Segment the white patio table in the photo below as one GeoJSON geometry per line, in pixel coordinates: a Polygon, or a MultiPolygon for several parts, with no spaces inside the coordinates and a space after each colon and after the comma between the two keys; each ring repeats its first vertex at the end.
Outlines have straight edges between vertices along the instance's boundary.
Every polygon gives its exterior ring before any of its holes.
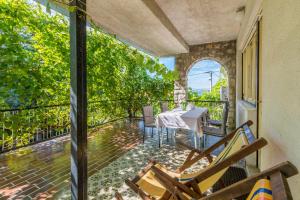
{"type": "MultiPolygon", "coordinates": [[[[208,114],[208,110],[207,108],[199,107],[194,107],[196,108],[187,111],[180,108],[178,108],[168,111],[159,114],[156,119],[156,124],[158,128],[172,128],[176,129],[180,128],[183,129],[192,130],[194,134],[195,132],[194,138],[197,134],[199,138],[203,136],[203,123],[204,123],[206,119],[208,114]]],[[[195,146],[197,146],[196,141],[195,139],[195,146]]]]}

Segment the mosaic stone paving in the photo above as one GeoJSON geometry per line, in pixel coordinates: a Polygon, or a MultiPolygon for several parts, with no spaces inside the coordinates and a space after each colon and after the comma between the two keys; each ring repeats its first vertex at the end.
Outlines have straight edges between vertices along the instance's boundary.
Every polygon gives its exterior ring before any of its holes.
{"type": "MultiPolygon", "coordinates": [[[[179,166],[182,164],[187,155],[191,151],[178,148],[171,144],[165,144],[160,148],[158,149],[157,140],[153,139],[148,139],[145,144],[141,144],[136,147],[128,152],[124,155],[108,165],[108,166],[102,169],[89,178],[88,193],[89,199],[93,199],[106,200],[114,199],[114,195],[116,191],[120,192],[124,198],[129,200],[140,199],[135,193],[131,191],[123,181],[127,178],[132,178],[148,163],[149,159],[153,159],[158,161],[166,166],[171,170],[175,170],[179,166]]],[[[203,159],[199,163],[194,165],[190,170],[191,171],[198,170],[204,168],[208,164],[207,160],[203,159]]],[[[70,193],[66,192],[58,197],[60,199],[70,199],[70,193]]]]}

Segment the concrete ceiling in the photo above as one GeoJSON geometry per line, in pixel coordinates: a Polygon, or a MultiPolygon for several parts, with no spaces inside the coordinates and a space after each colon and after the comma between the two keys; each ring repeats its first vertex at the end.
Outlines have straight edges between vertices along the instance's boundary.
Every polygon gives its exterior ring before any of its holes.
{"type": "Polygon", "coordinates": [[[226,41],[236,39],[239,31],[241,21],[243,16],[243,12],[237,12],[238,9],[246,5],[246,0],[155,0],[177,29],[182,36],[189,45],[194,45],[206,43],[222,41],[226,41]]]}
{"type": "Polygon", "coordinates": [[[94,22],[109,32],[115,34],[119,37],[146,51],[158,56],[171,55],[188,52],[191,45],[236,39],[239,29],[243,14],[236,10],[245,5],[246,0],[87,0],[87,12],[94,22]]]}

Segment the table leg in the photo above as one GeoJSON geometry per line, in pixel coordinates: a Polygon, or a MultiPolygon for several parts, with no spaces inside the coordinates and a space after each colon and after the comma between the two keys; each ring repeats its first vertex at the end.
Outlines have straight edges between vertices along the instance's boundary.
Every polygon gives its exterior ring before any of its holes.
{"type": "Polygon", "coordinates": [[[198,147],[197,142],[197,135],[193,130],[194,142],[194,146],[197,150],[198,147]]]}
{"type": "Polygon", "coordinates": [[[172,134],[172,130],[171,132],[171,136],[172,135],[173,135],[174,145],[176,146],[176,131],[174,130],[173,134],[172,134]]]}
{"type": "Polygon", "coordinates": [[[167,136],[167,143],[169,141],[169,137],[168,128],[166,128],[167,136]]]}
{"type": "Polygon", "coordinates": [[[161,126],[161,130],[159,136],[160,136],[159,143],[159,149],[161,147],[163,139],[163,129],[161,126]]]}
{"type": "Polygon", "coordinates": [[[158,145],[160,149],[160,133],[159,128],[157,128],[158,141],[158,145]]]}

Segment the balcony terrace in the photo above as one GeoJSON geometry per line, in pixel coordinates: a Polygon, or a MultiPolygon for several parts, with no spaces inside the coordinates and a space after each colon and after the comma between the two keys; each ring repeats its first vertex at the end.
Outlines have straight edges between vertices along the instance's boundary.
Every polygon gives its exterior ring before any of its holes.
{"type": "MultiPolygon", "coordinates": [[[[158,138],[155,130],[154,138],[151,138],[150,130],[145,144],[142,144],[143,122],[139,119],[121,119],[96,127],[89,131],[88,144],[88,173],[89,179],[88,194],[89,198],[104,199],[112,199],[116,191],[122,192],[123,195],[129,199],[139,199],[125,184],[124,179],[131,178],[151,159],[157,160],[175,170],[183,162],[189,151],[176,143],[171,136],[168,143],[165,139],[161,148],[158,148],[158,138]]],[[[0,155],[0,195],[1,199],[65,199],[70,199],[70,135],[63,135],[63,136],[26,147],[4,153],[0,155]]],[[[176,142],[180,141],[191,145],[193,144],[191,132],[182,131],[177,131],[176,142]]],[[[220,139],[218,137],[207,136],[205,146],[208,147],[220,139]]],[[[202,162],[191,170],[199,169],[207,165],[207,162],[202,162]]]]}
{"type": "MultiPolygon", "coordinates": [[[[9,94],[0,100],[5,103],[11,96],[18,100],[20,93],[24,102],[0,111],[0,199],[112,199],[117,190],[126,199],[138,199],[137,195],[125,185],[124,179],[134,177],[150,159],[155,159],[173,169],[183,163],[188,153],[187,146],[195,146],[194,151],[201,155],[221,138],[205,135],[201,138],[191,131],[176,130],[162,130],[162,139],[155,128],[153,139],[149,130],[144,144],[143,139],[145,119],[141,120],[143,105],[154,105],[155,114],[160,113],[158,103],[163,94],[169,92],[172,100],[171,107],[182,109],[185,103],[189,102],[187,80],[189,71],[196,62],[208,59],[214,60],[224,67],[228,76],[228,124],[224,123],[225,130],[239,127],[239,131],[222,136],[222,147],[194,165],[189,172],[205,167],[201,174],[188,179],[168,175],[156,166],[151,166],[154,184],[158,184],[163,196],[146,194],[133,183],[134,190],[145,200],[156,198],[186,200],[186,195],[194,199],[228,200],[255,193],[256,183],[265,183],[263,190],[268,192],[268,199],[281,200],[300,200],[300,178],[297,170],[300,166],[300,108],[299,104],[300,50],[300,0],[102,0],[29,0],[27,6],[18,6],[18,1],[11,0],[15,9],[8,15],[12,4],[0,0],[1,12],[0,41],[9,41],[11,45],[0,44],[1,53],[7,52],[6,57],[1,54],[0,95],[9,94]],[[168,83],[174,90],[165,92],[164,82],[155,82],[152,86],[153,93],[141,92],[145,85],[137,89],[134,81],[155,71],[161,72],[157,77],[169,76],[168,71],[155,61],[153,57],[170,57],[175,58],[175,76],[168,83]],[[48,16],[37,22],[32,31],[27,33],[27,21],[22,20],[33,3],[40,3],[47,7],[31,13],[36,18],[36,13],[56,12],[64,15],[54,20],[62,26],[47,22],[48,16]],[[242,173],[223,176],[232,181],[228,184],[222,183],[215,191],[213,186],[202,192],[199,184],[222,170],[229,169],[231,164],[242,173]],[[54,33],[45,39],[50,48],[44,48],[43,44],[39,44],[39,49],[34,49],[35,40],[23,44],[24,40],[33,37],[39,38],[53,29],[62,30],[61,34],[54,33]],[[46,102],[60,102],[62,98],[66,104],[56,105],[35,106],[40,95],[48,96],[46,102]],[[94,29],[100,34],[111,34],[110,38],[96,36],[88,42],[89,32],[94,29]],[[30,99],[25,95],[28,88],[39,92],[30,99]],[[42,83],[46,78],[50,87],[49,91],[43,91],[42,83]],[[47,80],[53,71],[59,77],[64,70],[65,76],[47,80]],[[111,99],[118,98],[120,93],[124,93],[126,103],[111,99]],[[125,62],[112,61],[111,57],[127,57],[125,62]],[[213,157],[225,148],[225,152],[214,162],[213,157]],[[141,64],[146,66],[139,76],[135,76],[141,64]],[[120,54],[115,56],[114,47],[121,45],[120,54]],[[231,153],[236,141],[240,142],[236,153],[231,153]],[[45,64],[41,71],[48,77],[40,77],[38,68],[45,64]],[[99,60],[100,50],[109,50],[99,60]],[[54,46],[62,46],[62,51],[57,53],[54,46]],[[124,90],[125,86],[131,87],[131,93],[124,90]],[[57,94],[64,97],[51,101],[57,94]],[[22,38],[18,44],[13,43],[16,38],[22,38]],[[111,92],[117,84],[119,92],[111,92]],[[92,92],[91,83],[98,88],[92,92]],[[110,79],[120,76],[124,79],[120,80],[110,79]],[[236,138],[230,145],[226,145],[232,138],[236,138]],[[30,68],[31,62],[35,62],[34,69],[30,68]],[[62,70],[57,70],[57,66],[62,64],[62,70]],[[215,163],[212,167],[205,168],[208,164],[215,163]],[[56,91],[58,84],[63,91],[56,91]],[[16,29],[19,20],[23,23],[16,29]],[[105,101],[89,102],[96,99],[105,101]],[[158,93],[162,95],[151,99],[158,93]],[[7,71],[8,77],[2,76],[7,71]],[[243,158],[251,153],[251,157],[243,158]],[[24,78],[22,83],[17,81],[24,78]],[[106,86],[106,90],[99,89],[106,86]]],[[[194,102],[199,107],[205,107],[213,118],[221,119],[220,107],[206,102],[194,102]]]]}

